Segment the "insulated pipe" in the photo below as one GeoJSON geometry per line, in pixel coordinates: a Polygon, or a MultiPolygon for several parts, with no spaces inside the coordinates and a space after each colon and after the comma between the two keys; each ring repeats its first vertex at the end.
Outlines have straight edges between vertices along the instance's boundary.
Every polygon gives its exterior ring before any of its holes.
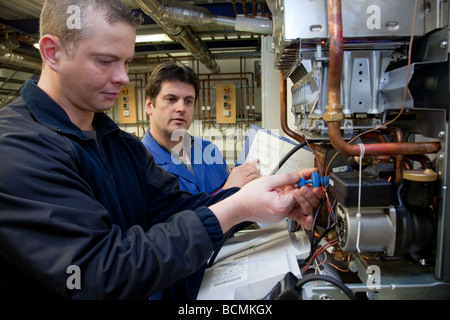
{"type": "MultiPolygon", "coordinates": [[[[326,108],[326,112],[323,116],[328,125],[328,133],[332,146],[339,152],[346,155],[355,156],[360,156],[362,147],[359,145],[351,145],[344,141],[341,134],[340,122],[343,118],[342,107],[340,104],[340,82],[342,65],[343,49],[342,23],[341,0],[327,0],[328,4],[328,12],[329,40],[330,44],[329,63],[328,96],[328,104],[326,108]]],[[[425,143],[396,143],[368,144],[364,145],[364,156],[379,155],[395,155],[406,154],[410,155],[432,153],[437,153],[441,147],[439,142],[429,142],[425,143]]]]}
{"type": "Polygon", "coordinates": [[[273,29],[272,21],[268,18],[252,17],[247,17],[243,15],[237,15],[235,22],[235,30],[238,31],[248,32],[261,34],[272,35],[273,29]]]}
{"type": "Polygon", "coordinates": [[[0,55],[0,63],[10,64],[16,66],[30,68],[37,70],[41,70],[42,66],[42,62],[37,59],[29,58],[24,57],[24,56],[13,53],[5,53],[7,54],[0,55]]]}
{"type": "Polygon", "coordinates": [[[208,68],[211,72],[216,73],[220,72],[220,68],[216,61],[214,61],[208,49],[203,42],[194,35],[190,28],[178,25],[163,20],[163,16],[165,11],[165,6],[161,0],[134,0],[139,7],[159,25],[160,25],[165,32],[174,40],[181,44],[186,50],[192,53],[194,57],[208,68]]]}
{"type": "Polygon", "coordinates": [[[248,17],[244,15],[236,15],[236,18],[232,18],[223,16],[212,15],[206,8],[185,4],[169,2],[164,8],[164,11],[161,17],[161,21],[169,23],[174,23],[180,25],[198,25],[215,24],[221,26],[233,27],[237,31],[250,32],[254,33],[272,35],[272,22],[269,18],[255,17],[248,17]]]}

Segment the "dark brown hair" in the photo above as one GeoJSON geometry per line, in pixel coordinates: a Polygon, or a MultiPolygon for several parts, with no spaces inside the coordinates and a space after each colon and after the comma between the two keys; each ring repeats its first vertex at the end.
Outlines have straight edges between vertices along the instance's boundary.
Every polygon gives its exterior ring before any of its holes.
{"type": "Polygon", "coordinates": [[[200,81],[198,76],[193,69],[187,66],[182,64],[178,64],[174,62],[164,62],[156,67],[151,74],[148,79],[146,87],[146,96],[152,100],[154,100],[159,93],[160,92],[162,83],[166,81],[169,82],[174,82],[179,81],[187,83],[193,85],[195,90],[195,99],[197,100],[199,94],[200,86],[200,81]]]}

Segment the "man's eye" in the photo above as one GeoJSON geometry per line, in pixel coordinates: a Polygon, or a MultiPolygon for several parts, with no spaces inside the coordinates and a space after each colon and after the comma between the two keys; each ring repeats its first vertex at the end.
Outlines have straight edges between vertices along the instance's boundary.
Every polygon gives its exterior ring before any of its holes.
{"type": "Polygon", "coordinates": [[[99,60],[100,64],[107,65],[111,63],[113,61],[107,60],[103,60],[101,59],[99,60]]]}

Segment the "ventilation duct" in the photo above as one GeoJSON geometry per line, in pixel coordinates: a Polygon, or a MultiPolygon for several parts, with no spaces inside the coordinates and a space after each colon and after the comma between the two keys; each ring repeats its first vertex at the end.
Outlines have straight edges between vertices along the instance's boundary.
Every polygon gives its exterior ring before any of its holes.
{"type": "Polygon", "coordinates": [[[139,7],[161,27],[168,36],[182,45],[187,51],[191,52],[194,57],[208,68],[213,73],[219,73],[220,68],[216,61],[212,58],[209,50],[201,40],[195,36],[191,29],[187,26],[183,26],[172,23],[164,19],[164,15],[166,7],[160,0],[134,0],[139,7]]]}
{"type": "Polygon", "coordinates": [[[13,53],[5,53],[7,54],[0,55],[0,63],[8,64],[13,66],[16,67],[23,67],[37,70],[41,70],[42,66],[42,62],[37,59],[13,53]]]}
{"type": "Polygon", "coordinates": [[[0,39],[0,55],[5,55],[3,54],[9,53],[18,48],[19,48],[20,44],[16,37],[9,35],[11,36],[7,36],[4,38],[0,39]]]}
{"type": "Polygon", "coordinates": [[[212,15],[206,8],[185,4],[181,4],[178,2],[167,2],[167,6],[165,6],[163,15],[161,20],[182,25],[201,25],[214,24],[220,26],[232,27],[237,31],[249,32],[253,33],[271,35],[272,33],[272,22],[270,19],[261,17],[248,17],[244,15],[238,15],[234,18],[212,15]]]}
{"type": "Polygon", "coordinates": [[[12,52],[20,47],[19,39],[12,35],[8,35],[10,36],[0,39],[0,63],[11,65],[15,67],[23,67],[40,70],[42,66],[42,64],[40,60],[32,57],[20,55],[12,52]]]}

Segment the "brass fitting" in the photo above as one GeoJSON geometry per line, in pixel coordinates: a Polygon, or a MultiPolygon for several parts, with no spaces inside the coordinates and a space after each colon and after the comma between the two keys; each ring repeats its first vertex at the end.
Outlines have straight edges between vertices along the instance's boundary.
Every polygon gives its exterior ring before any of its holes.
{"type": "Polygon", "coordinates": [[[342,113],[343,107],[342,105],[335,104],[333,105],[326,105],[326,111],[324,115],[323,116],[324,121],[328,122],[333,121],[340,121],[344,120],[344,114],[342,113]]]}

